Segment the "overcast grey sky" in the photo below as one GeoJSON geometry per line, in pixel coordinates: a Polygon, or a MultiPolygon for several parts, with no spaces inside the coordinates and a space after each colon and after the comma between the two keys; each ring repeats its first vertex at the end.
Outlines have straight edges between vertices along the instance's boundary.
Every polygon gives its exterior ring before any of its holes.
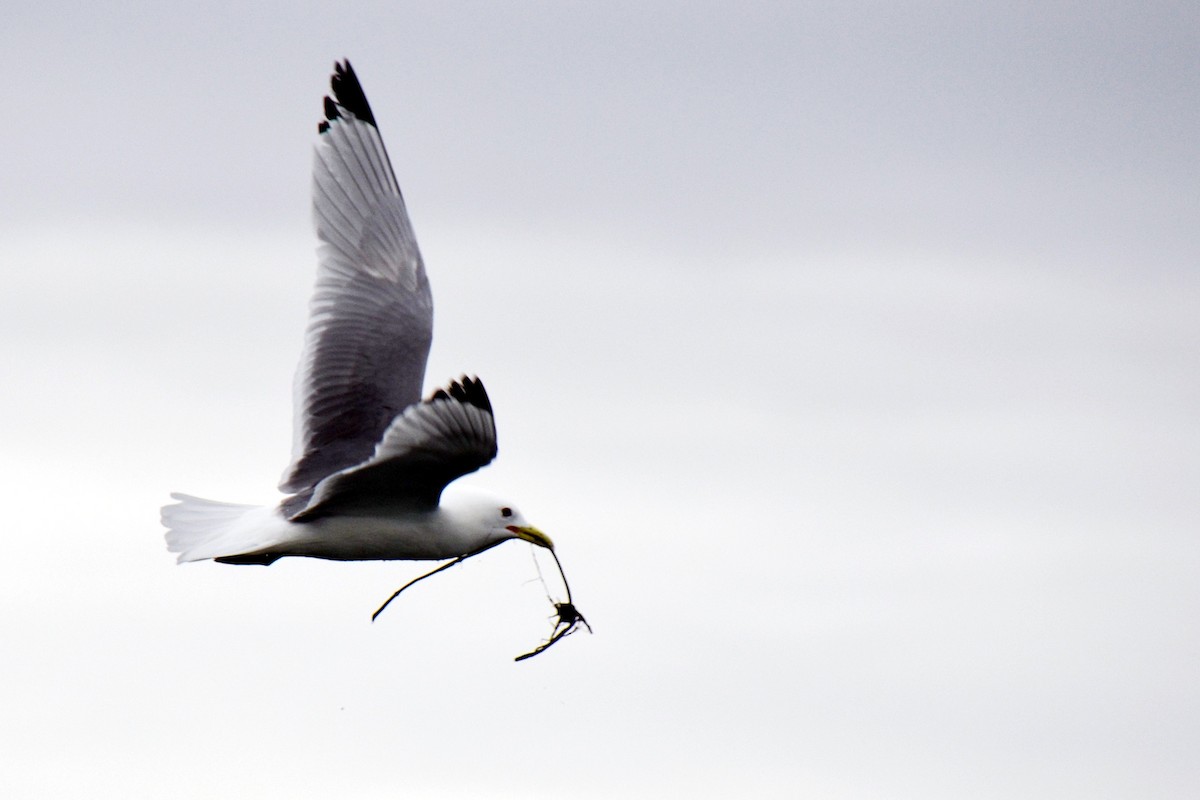
{"type": "Polygon", "coordinates": [[[439,797],[1194,798],[1200,789],[1200,540],[1200,273],[1200,9],[1189,3],[828,3],[363,3],[266,5],[32,3],[6,10],[0,40],[8,65],[0,193],[0,375],[0,483],[5,510],[0,582],[0,793],[7,797],[439,797]],[[270,503],[290,449],[291,387],[316,262],[309,218],[310,157],[329,70],[343,56],[354,61],[387,142],[428,265],[437,311],[429,383],[472,372],[486,381],[496,409],[501,457],[469,482],[505,491],[557,542],[579,606],[596,628],[520,665],[510,661],[549,632],[548,605],[526,545],[511,543],[423,585],[370,625],[370,611],[422,566],[285,560],[269,568],[173,564],[156,517],[171,490],[235,501],[270,503]]]}

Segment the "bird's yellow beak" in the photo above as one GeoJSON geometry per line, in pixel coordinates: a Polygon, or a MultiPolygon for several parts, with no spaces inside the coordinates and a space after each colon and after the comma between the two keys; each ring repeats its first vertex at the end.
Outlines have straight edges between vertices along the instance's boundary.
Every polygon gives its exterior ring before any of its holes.
{"type": "Polygon", "coordinates": [[[554,545],[551,539],[545,534],[538,529],[532,526],[519,526],[511,525],[506,528],[517,536],[518,538],[553,551],[554,545]]]}

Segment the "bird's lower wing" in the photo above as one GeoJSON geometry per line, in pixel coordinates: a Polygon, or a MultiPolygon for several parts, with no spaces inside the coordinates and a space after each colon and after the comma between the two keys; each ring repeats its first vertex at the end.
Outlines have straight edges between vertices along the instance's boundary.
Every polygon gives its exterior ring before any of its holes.
{"type": "Polygon", "coordinates": [[[497,453],[496,431],[490,401],[479,379],[465,378],[437,391],[428,399],[409,408],[393,420],[376,446],[374,455],[362,464],[346,469],[321,481],[307,502],[285,501],[284,507],[293,521],[302,522],[333,514],[428,510],[436,508],[442,491],[448,483],[489,463],[497,453]]]}

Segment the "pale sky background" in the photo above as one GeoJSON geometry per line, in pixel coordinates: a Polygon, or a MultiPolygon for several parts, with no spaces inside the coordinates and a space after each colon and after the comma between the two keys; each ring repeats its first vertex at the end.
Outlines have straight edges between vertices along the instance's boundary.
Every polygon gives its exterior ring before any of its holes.
{"type": "Polygon", "coordinates": [[[26,3],[5,8],[0,45],[7,62],[0,193],[0,493],[0,796],[24,797],[323,798],[1195,798],[1200,792],[1200,8],[1194,3],[801,4],[677,2],[404,3],[26,3]],[[526,663],[511,662],[549,633],[549,607],[525,544],[510,543],[418,587],[370,625],[371,610],[426,565],[285,560],[269,568],[173,564],[157,515],[172,489],[231,501],[269,502],[290,451],[291,385],[316,263],[309,219],[310,159],[329,71],[339,57],[352,59],[379,119],[426,258],[437,308],[430,385],[466,372],[483,377],[496,407],[501,457],[469,482],[504,491],[557,542],[579,606],[595,628],[526,663]]]}

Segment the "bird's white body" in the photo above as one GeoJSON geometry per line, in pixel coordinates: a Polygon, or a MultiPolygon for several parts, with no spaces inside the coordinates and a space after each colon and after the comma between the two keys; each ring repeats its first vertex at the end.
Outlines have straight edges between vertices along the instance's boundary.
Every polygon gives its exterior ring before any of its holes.
{"type": "Polygon", "coordinates": [[[168,547],[183,562],[214,558],[241,563],[267,563],[284,556],[300,556],[334,560],[439,560],[459,557],[509,539],[522,538],[521,531],[529,527],[519,512],[499,498],[471,487],[448,488],[438,508],[428,512],[393,512],[385,514],[334,515],[300,523],[288,521],[279,506],[249,506],[224,503],[178,494],[172,496],[180,502],[164,509],[164,521],[169,528],[168,547]]]}
{"type": "MultiPolygon", "coordinates": [[[[286,545],[287,555],[299,555],[334,560],[436,560],[454,558],[479,548],[483,538],[474,526],[459,518],[451,504],[444,504],[431,512],[365,516],[333,516],[305,524],[289,524],[295,534],[286,545]]],[[[503,537],[497,536],[496,541],[513,537],[505,530],[503,537]]]]}

